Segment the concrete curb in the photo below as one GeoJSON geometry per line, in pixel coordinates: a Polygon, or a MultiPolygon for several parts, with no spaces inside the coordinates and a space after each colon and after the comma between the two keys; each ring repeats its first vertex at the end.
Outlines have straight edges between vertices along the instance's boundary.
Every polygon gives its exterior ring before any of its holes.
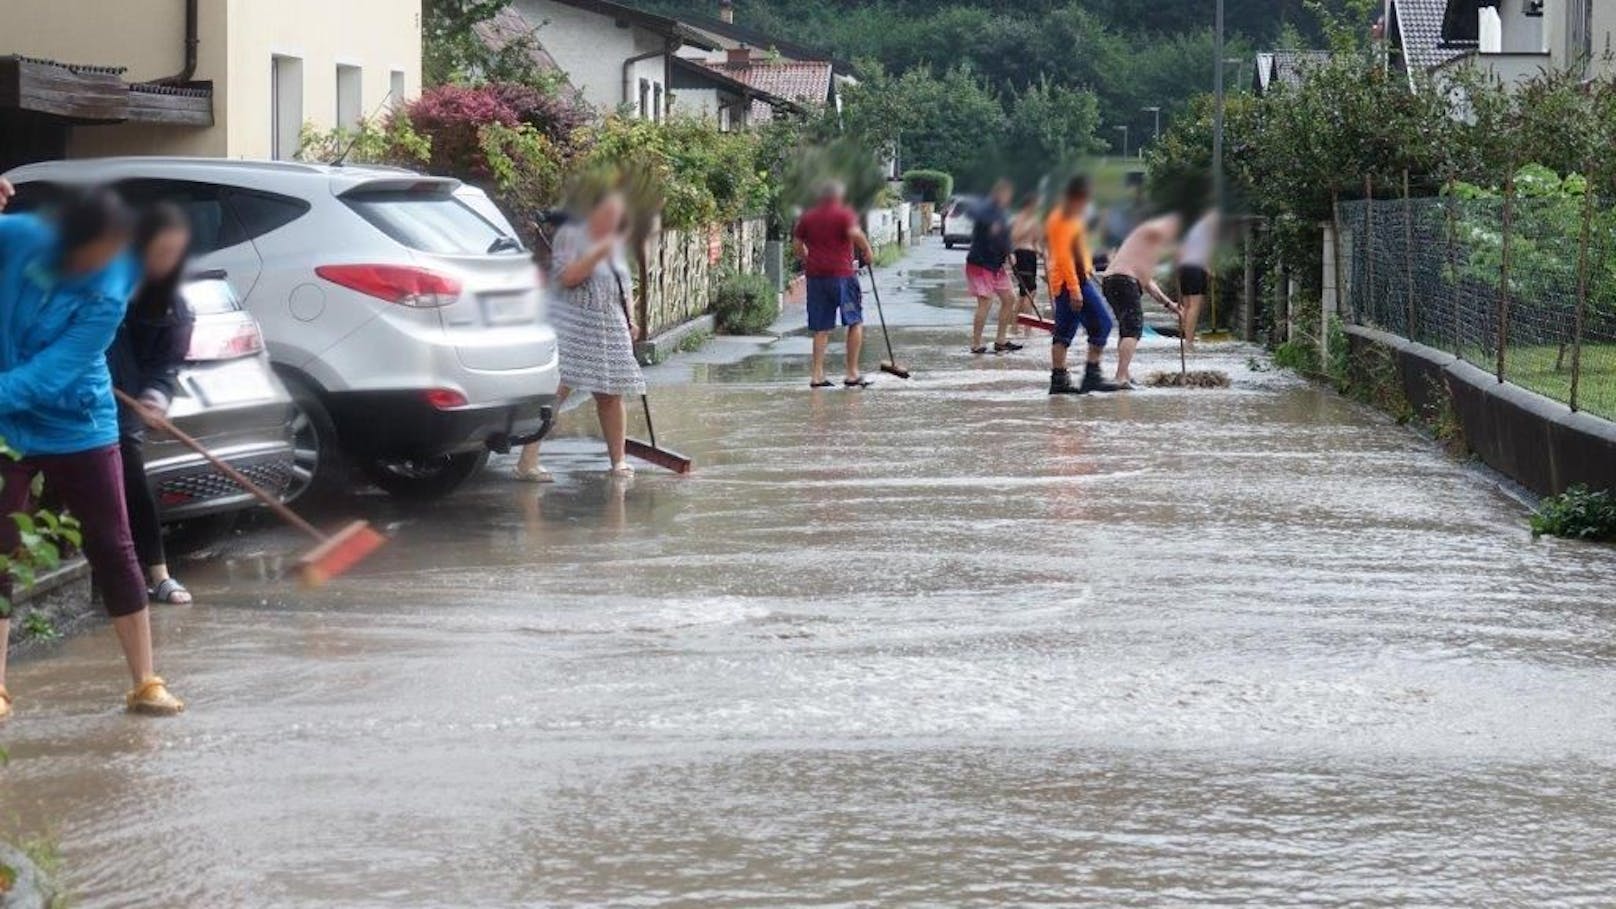
{"type": "Polygon", "coordinates": [[[710,313],[676,326],[652,338],[635,343],[635,356],[642,366],[652,366],[666,361],[692,335],[712,335],[716,333],[716,317],[710,313]]]}
{"type": "Polygon", "coordinates": [[[37,612],[58,632],[65,635],[100,614],[92,600],[89,568],[82,558],[69,561],[57,570],[40,578],[34,587],[17,597],[13,611],[8,648],[12,654],[24,653],[50,642],[28,637],[20,619],[31,612],[37,612]]]}
{"type": "Polygon", "coordinates": [[[1468,445],[1481,461],[1538,495],[1558,494],[1577,484],[1594,489],[1616,489],[1616,423],[1582,412],[1572,412],[1568,406],[1517,385],[1499,382],[1496,376],[1450,354],[1374,329],[1350,325],[1345,329],[1353,344],[1354,359],[1363,358],[1365,345],[1388,351],[1395,358],[1404,394],[1419,414],[1435,414],[1445,403],[1450,405],[1468,445]]]}

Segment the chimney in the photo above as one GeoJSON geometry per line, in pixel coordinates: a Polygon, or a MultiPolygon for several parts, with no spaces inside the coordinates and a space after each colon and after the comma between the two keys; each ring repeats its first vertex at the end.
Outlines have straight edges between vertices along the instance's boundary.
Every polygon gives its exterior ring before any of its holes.
{"type": "Polygon", "coordinates": [[[742,69],[748,68],[752,61],[752,49],[748,46],[743,44],[736,47],[728,48],[726,56],[726,65],[731,68],[742,69]]]}
{"type": "Polygon", "coordinates": [[[719,4],[720,16],[721,21],[727,24],[734,24],[734,0],[720,0],[719,4]]]}

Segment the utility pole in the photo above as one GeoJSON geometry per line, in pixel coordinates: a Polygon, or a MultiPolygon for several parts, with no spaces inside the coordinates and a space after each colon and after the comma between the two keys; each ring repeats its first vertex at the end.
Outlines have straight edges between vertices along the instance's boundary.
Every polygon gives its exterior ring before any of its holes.
{"type": "Polygon", "coordinates": [[[1215,11],[1215,66],[1214,81],[1215,103],[1212,170],[1214,202],[1216,210],[1221,212],[1224,207],[1224,182],[1223,159],[1225,107],[1224,63],[1224,0],[1216,0],[1215,11]]]}
{"type": "Polygon", "coordinates": [[[1153,143],[1159,142],[1161,131],[1161,106],[1151,106],[1142,108],[1143,112],[1148,112],[1154,114],[1154,126],[1153,143]]]}

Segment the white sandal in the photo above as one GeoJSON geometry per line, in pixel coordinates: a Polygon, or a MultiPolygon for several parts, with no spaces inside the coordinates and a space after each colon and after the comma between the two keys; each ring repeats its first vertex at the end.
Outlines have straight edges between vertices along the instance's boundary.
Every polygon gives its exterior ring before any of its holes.
{"type": "Polygon", "coordinates": [[[521,482],[537,484],[549,484],[555,482],[555,478],[551,473],[540,466],[528,467],[518,466],[514,472],[514,478],[521,482]]]}
{"type": "Polygon", "coordinates": [[[635,470],[633,466],[626,462],[620,462],[612,467],[609,472],[611,476],[618,478],[633,478],[635,475],[635,470]]]}

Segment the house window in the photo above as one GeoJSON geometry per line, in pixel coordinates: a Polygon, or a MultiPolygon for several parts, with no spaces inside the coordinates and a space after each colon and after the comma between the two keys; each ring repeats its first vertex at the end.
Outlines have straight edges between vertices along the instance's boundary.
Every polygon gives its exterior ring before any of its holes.
{"type": "Polygon", "coordinates": [[[356,131],[364,117],[363,102],[362,69],[358,66],[338,64],[336,68],[336,126],[344,130],[356,131]]]}
{"type": "Polygon", "coordinates": [[[296,157],[300,149],[303,120],[303,62],[300,58],[277,55],[272,57],[271,90],[271,157],[277,160],[289,160],[296,157]]]}
{"type": "Polygon", "coordinates": [[[401,106],[406,103],[406,76],[402,70],[393,70],[390,75],[390,86],[389,103],[396,107],[401,106]]]}
{"type": "Polygon", "coordinates": [[[638,105],[637,114],[640,119],[645,119],[649,117],[651,102],[650,98],[651,92],[651,84],[649,80],[641,78],[639,82],[638,105]]]}
{"type": "Polygon", "coordinates": [[[665,119],[664,92],[664,86],[658,82],[654,87],[653,119],[660,122],[665,119]]]}

